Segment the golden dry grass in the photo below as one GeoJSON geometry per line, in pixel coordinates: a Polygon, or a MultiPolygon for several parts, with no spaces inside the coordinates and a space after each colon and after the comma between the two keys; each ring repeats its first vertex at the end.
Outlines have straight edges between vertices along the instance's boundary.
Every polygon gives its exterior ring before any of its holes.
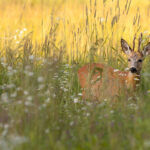
{"type": "Polygon", "coordinates": [[[13,1],[7,0],[9,1],[0,0],[0,20],[1,24],[0,27],[0,31],[1,39],[9,40],[9,39],[16,34],[16,30],[22,30],[23,28],[27,28],[27,32],[33,31],[33,40],[37,40],[38,42],[42,42],[45,36],[51,27],[57,24],[58,25],[56,37],[57,45],[60,41],[65,43],[68,53],[74,52],[78,49],[79,52],[84,51],[85,47],[89,50],[92,44],[98,39],[107,39],[105,45],[107,47],[111,45],[115,48],[118,44],[122,36],[132,45],[132,39],[135,33],[143,32],[147,33],[150,28],[150,18],[149,20],[150,12],[150,2],[147,0],[140,1],[140,0],[129,1],[110,0],[102,1],[92,0],[94,1],[82,0],[74,0],[76,1],[69,0],[63,1],[65,0],[49,0],[51,1],[43,0],[32,0],[24,1],[26,0],[19,1],[15,0],[13,1]]]}

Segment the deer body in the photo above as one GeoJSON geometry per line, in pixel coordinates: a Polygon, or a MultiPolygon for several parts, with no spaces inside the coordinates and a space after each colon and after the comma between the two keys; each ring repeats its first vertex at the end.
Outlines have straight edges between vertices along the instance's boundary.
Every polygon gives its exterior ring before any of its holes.
{"type": "Polygon", "coordinates": [[[140,76],[136,74],[131,74],[130,72],[124,71],[117,71],[111,67],[109,67],[103,64],[94,63],[92,64],[88,64],[82,67],[78,70],[78,75],[81,87],[83,90],[83,98],[85,99],[87,98],[98,99],[102,96],[106,96],[104,97],[111,96],[116,96],[121,92],[126,92],[126,89],[135,89],[137,84],[139,83],[139,78],[140,76]],[[93,74],[92,75],[93,70],[98,69],[98,68],[102,69],[102,73],[101,74],[98,70],[93,74]]]}
{"type": "Polygon", "coordinates": [[[85,65],[78,70],[78,74],[79,80],[81,87],[83,90],[83,98],[86,99],[99,99],[102,97],[112,97],[117,96],[121,93],[127,93],[130,89],[130,91],[134,91],[139,83],[140,79],[140,72],[142,68],[142,62],[144,59],[146,55],[150,54],[150,43],[148,43],[145,47],[143,51],[140,51],[140,44],[142,37],[142,33],[139,39],[139,48],[137,52],[133,51],[135,46],[133,44],[133,49],[130,48],[125,40],[121,39],[121,45],[123,50],[128,57],[128,63],[129,71],[119,71],[113,68],[100,63],[94,63],[85,65]]]}

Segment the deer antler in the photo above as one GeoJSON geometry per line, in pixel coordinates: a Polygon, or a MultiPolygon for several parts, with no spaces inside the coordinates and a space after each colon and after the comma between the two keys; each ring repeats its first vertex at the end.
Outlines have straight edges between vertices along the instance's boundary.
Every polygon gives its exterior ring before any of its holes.
{"type": "Polygon", "coordinates": [[[143,34],[141,33],[139,37],[138,50],[139,52],[140,50],[140,48],[142,40],[143,34]]]}
{"type": "Polygon", "coordinates": [[[136,34],[135,35],[133,41],[133,50],[134,52],[135,46],[136,34]]]}

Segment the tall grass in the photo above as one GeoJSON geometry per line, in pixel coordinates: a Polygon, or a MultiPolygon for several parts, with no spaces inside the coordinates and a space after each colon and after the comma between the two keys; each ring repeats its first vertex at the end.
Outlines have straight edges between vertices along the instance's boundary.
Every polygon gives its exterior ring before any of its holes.
{"type": "Polygon", "coordinates": [[[90,150],[109,149],[113,150],[132,149],[150,149],[150,120],[149,116],[150,110],[150,105],[149,101],[150,97],[150,63],[149,58],[145,59],[140,88],[132,99],[132,97],[127,98],[121,95],[118,99],[117,103],[113,103],[108,99],[102,98],[102,102],[86,100],[82,100],[82,92],[79,85],[77,75],[77,70],[84,64],[90,62],[102,62],[122,70],[126,67],[126,59],[121,52],[120,43],[120,38],[123,37],[132,45],[132,41],[134,34],[144,33],[143,46],[149,41],[149,9],[150,3],[145,0],[141,1],[137,0],[133,1],[89,0],[91,1],[84,0],[80,1],[62,0],[55,1],[51,0],[11,1],[0,0],[0,20],[1,24],[0,37],[0,129],[0,150],[45,150],[54,149],[64,150],[69,149],[90,150]]]}

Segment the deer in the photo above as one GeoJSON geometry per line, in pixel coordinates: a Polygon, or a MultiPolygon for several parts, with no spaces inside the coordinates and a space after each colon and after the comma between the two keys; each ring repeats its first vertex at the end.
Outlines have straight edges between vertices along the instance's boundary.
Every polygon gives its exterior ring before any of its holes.
{"type": "Polygon", "coordinates": [[[142,37],[142,33],[141,33],[138,39],[138,49],[139,50],[135,51],[135,46],[136,34],[133,40],[133,48],[131,48],[127,42],[122,38],[121,39],[121,45],[122,51],[126,54],[128,62],[128,70],[124,71],[120,71],[113,68],[102,63],[90,63],[85,65],[78,70],[78,76],[80,85],[82,89],[82,95],[83,99],[88,99],[99,100],[105,97],[109,97],[113,98],[120,95],[122,93],[128,93],[130,90],[132,94],[136,90],[140,83],[140,73],[142,69],[142,64],[146,56],[150,55],[150,42],[141,50],[142,37]]]}

